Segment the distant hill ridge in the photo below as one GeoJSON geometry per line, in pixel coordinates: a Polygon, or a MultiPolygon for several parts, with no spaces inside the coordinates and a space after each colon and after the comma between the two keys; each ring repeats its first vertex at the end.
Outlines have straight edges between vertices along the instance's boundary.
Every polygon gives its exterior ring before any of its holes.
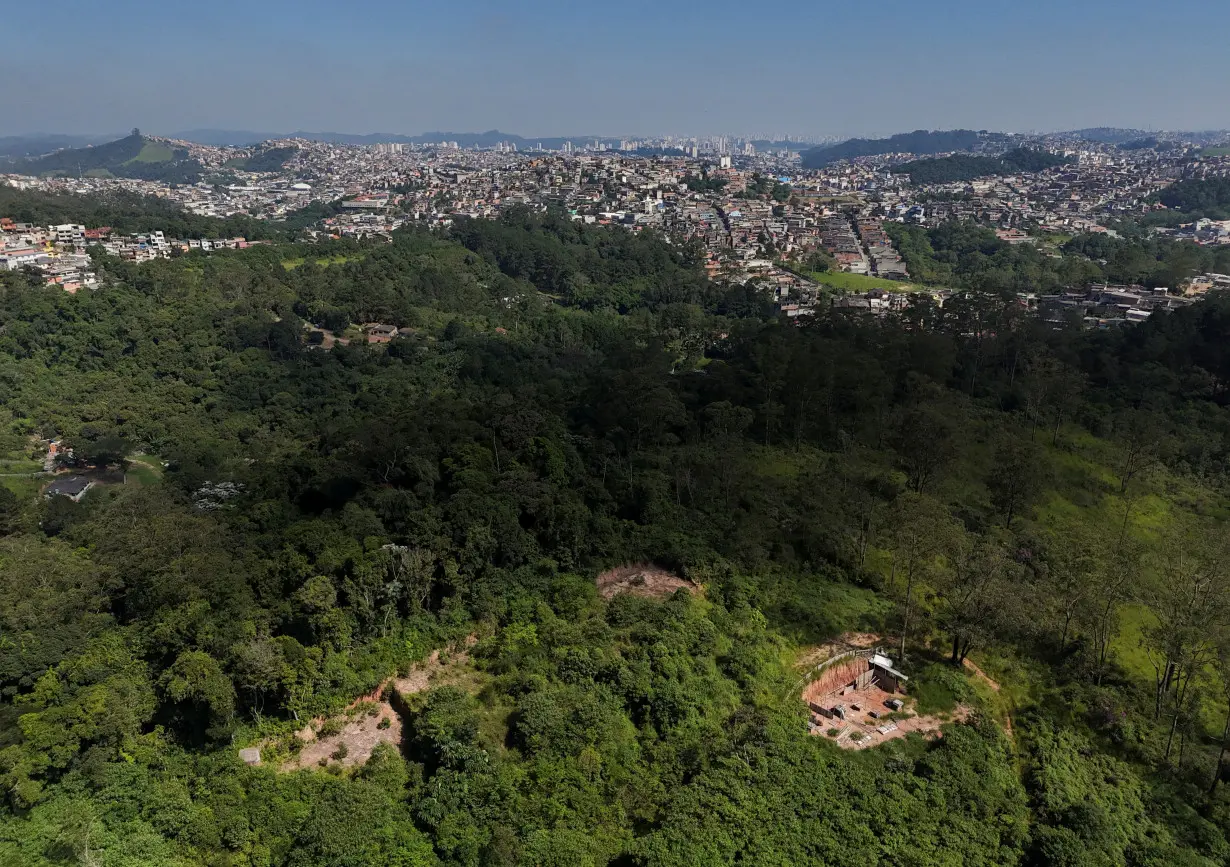
{"type": "Polygon", "coordinates": [[[200,179],[202,166],[191,157],[187,149],[174,146],[166,140],[144,136],[136,129],[129,136],[97,145],[62,149],[39,157],[13,160],[5,166],[7,170],[23,174],[77,177],[87,176],[104,177],[109,176],[163,181],[171,183],[193,183],[200,179]]]}
{"type": "Polygon", "coordinates": [[[437,131],[414,135],[387,133],[353,134],[352,133],[299,131],[284,133],[199,129],[174,133],[172,137],[205,145],[245,147],[271,140],[298,139],[336,144],[363,145],[382,143],[396,143],[425,145],[455,142],[462,147],[491,147],[504,142],[516,144],[520,149],[531,148],[540,143],[547,148],[558,149],[566,140],[578,145],[589,142],[598,141],[611,146],[619,145],[618,137],[588,135],[545,137],[528,137],[496,130],[481,132],[457,132],[437,131]]]}
{"type": "Polygon", "coordinates": [[[802,156],[804,168],[821,168],[839,160],[896,153],[927,155],[956,151],[973,150],[983,139],[983,134],[971,130],[960,129],[947,131],[918,130],[881,139],[856,138],[835,144],[822,146],[805,151],[802,156]]]}

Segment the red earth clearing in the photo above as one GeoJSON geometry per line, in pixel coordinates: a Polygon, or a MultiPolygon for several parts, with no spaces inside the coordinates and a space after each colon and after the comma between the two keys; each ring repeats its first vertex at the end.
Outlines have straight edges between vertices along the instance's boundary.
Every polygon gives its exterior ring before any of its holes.
{"type": "Polygon", "coordinates": [[[597,577],[597,585],[600,595],[605,599],[609,599],[621,593],[629,593],[634,595],[659,598],[668,596],[681,589],[696,593],[696,585],[666,570],[647,564],[620,566],[602,573],[597,577]]]}

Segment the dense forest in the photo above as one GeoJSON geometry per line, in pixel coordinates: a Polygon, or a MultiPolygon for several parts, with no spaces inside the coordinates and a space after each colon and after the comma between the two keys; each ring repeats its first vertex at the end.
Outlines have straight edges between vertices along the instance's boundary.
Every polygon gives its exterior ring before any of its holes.
{"type": "Polygon", "coordinates": [[[1041,171],[1067,163],[1066,157],[1039,150],[1021,147],[1010,151],[999,157],[989,157],[960,154],[939,158],[911,161],[893,169],[893,173],[909,175],[911,182],[917,184],[949,183],[973,180],[979,178],[1041,171]]]}
{"type": "Polygon", "coordinates": [[[1050,294],[1095,283],[1110,283],[1175,288],[1195,273],[1218,272],[1230,265],[1230,247],[1213,248],[1166,238],[1116,238],[1104,233],[1080,235],[1065,242],[1056,254],[1031,244],[1014,245],[998,239],[992,230],[971,223],[947,222],[930,228],[890,222],[884,224],[916,280],[924,284],[997,293],[1033,292],[1050,294]]]}
{"type": "Polygon", "coordinates": [[[169,237],[182,239],[243,237],[249,240],[292,240],[300,231],[342,211],[338,202],[314,202],[288,214],[284,221],[272,222],[240,214],[219,218],[191,214],[172,201],[122,190],[85,194],[19,189],[0,184],[0,213],[18,222],[40,226],[77,223],[89,228],[109,227],[119,232],[132,234],[161,230],[169,237]]]}
{"type": "Polygon", "coordinates": [[[760,288],[706,281],[699,252],[641,234],[514,211],[498,221],[459,221],[447,235],[403,230],[389,243],[280,244],[138,265],[100,257],[101,287],[69,295],[24,272],[0,274],[0,443],[9,472],[0,491],[0,865],[275,867],[390,865],[1218,865],[1230,858],[1230,796],[1222,783],[1230,660],[1230,561],[1226,548],[1230,300],[1220,296],[1117,333],[1048,330],[1013,302],[1011,289],[1065,279],[1054,260],[971,227],[901,228],[904,253],[973,291],[877,320],[832,312],[801,323],[778,320],[760,288]],[[905,650],[912,699],[938,709],[975,708],[935,741],[915,736],[851,753],[807,732],[798,663],[845,631],[873,632],[905,650]],[[342,749],[304,767],[298,730],[313,718],[340,731],[352,702],[429,662],[453,674],[398,708],[401,740],[350,766],[342,749]],[[79,461],[113,468],[80,502],[39,496],[43,482],[20,474],[48,438],[62,438],[79,461]],[[663,598],[599,594],[594,578],[614,565],[652,563],[685,586],[663,598]],[[367,345],[352,324],[379,321],[402,328],[389,344],[367,345]],[[994,691],[960,664],[968,658],[995,678],[994,691]],[[240,747],[259,746],[262,764],[243,765],[240,747]],[[349,340],[322,349],[313,327],[349,340]]]}
{"type": "Polygon", "coordinates": [[[1168,208],[1180,212],[1181,220],[1189,222],[1196,219],[1205,218],[1221,220],[1230,218],[1230,178],[1184,179],[1167,187],[1154,195],[1153,200],[1159,202],[1168,208]]]}

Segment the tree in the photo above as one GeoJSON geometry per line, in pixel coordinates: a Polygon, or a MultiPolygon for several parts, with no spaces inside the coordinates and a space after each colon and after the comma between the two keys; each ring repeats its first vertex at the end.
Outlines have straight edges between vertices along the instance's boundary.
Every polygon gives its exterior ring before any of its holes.
{"type": "Polygon", "coordinates": [[[181,654],[160,680],[160,685],[167,700],[185,707],[184,723],[199,733],[205,730],[204,722],[208,722],[210,731],[219,732],[233,720],[235,708],[235,693],[233,685],[216,660],[202,651],[188,651],[181,654]]]}
{"type": "Polygon", "coordinates": [[[913,612],[916,587],[939,575],[941,555],[955,547],[961,529],[945,507],[937,501],[918,493],[906,493],[897,498],[893,506],[888,526],[889,544],[893,557],[893,577],[889,577],[891,590],[895,576],[900,571],[905,585],[902,600],[902,619],[900,653],[904,659],[913,612]]]}
{"type": "Polygon", "coordinates": [[[1041,537],[1040,568],[1042,572],[1049,612],[1053,616],[1046,618],[1058,629],[1057,644],[1060,656],[1066,652],[1073,627],[1081,623],[1097,587],[1096,575],[1106,566],[1102,555],[1106,552],[1095,535],[1089,532],[1081,525],[1054,525],[1046,528],[1041,537]]]}
{"type": "Polygon", "coordinates": [[[1174,735],[1184,714],[1189,711],[1188,694],[1190,687],[1206,665],[1215,658],[1221,632],[1230,626],[1230,558],[1221,534],[1206,528],[1181,527],[1172,531],[1152,558],[1156,576],[1145,588],[1145,598],[1157,622],[1144,630],[1143,643],[1155,670],[1155,718],[1160,717],[1165,706],[1170,708],[1171,722],[1165,755],[1169,761],[1174,735]]]}
{"type": "Polygon", "coordinates": [[[1116,462],[1121,484],[1120,492],[1126,495],[1132,483],[1160,461],[1167,438],[1167,431],[1163,421],[1156,413],[1148,410],[1133,409],[1122,414],[1115,421],[1117,452],[1116,462]]]}
{"type": "Polygon", "coordinates": [[[944,553],[945,567],[936,571],[936,590],[938,598],[937,624],[951,636],[951,663],[962,666],[971,649],[998,636],[1007,624],[1021,612],[1020,597],[1014,590],[1020,583],[1013,563],[1002,542],[992,538],[979,539],[958,527],[952,527],[944,553]]]}
{"type": "Polygon", "coordinates": [[[922,495],[957,455],[957,428],[950,416],[939,407],[926,404],[906,410],[901,417],[893,434],[892,445],[899,456],[907,475],[907,484],[914,493],[922,495]]]}
{"type": "Polygon", "coordinates": [[[88,463],[103,467],[116,464],[123,465],[132,450],[132,446],[124,438],[114,434],[103,434],[84,442],[74,449],[74,454],[88,463]]]}
{"type": "Polygon", "coordinates": [[[1014,518],[1031,505],[1042,492],[1046,482],[1046,459],[1044,451],[1032,439],[1022,440],[1011,437],[1003,437],[996,447],[993,461],[987,483],[992,503],[1003,517],[1005,529],[1010,529],[1014,518]]]}

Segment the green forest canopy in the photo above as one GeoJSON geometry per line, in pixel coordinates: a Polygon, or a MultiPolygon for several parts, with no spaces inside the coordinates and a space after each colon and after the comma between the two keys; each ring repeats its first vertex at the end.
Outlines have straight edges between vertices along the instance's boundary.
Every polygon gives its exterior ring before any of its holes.
{"type": "Polygon", "coordinates": [[[1068,158],[1039,150],[1021,147],[1010,151],[999,157],[989,157],[960,154],[939,158],[912,161],[893,168],[893,173],[909,175],[911,182],[917,184],[948,183],[973,180],[977,178],[1043,171],[1066,163],[1068,158]]]}
{"type": "Polygon", "coordinates": [[[1205,179],[1187,179],[1179,181],[1154,194],[1153,199],[1171,209],[1182,212],[1188,220],[1204,217],[1218,220],[1230,218],[1230,178],[1209,178],[1205,179]]]}
{"type": "Polygon", "coordinates": [[[936,131],[918,130],[913,132],[899,134],[883,139],[871,139],[857,138],[831,145],[824,145],[802,152],[803,168],[821,168],[839,160],[894,153],[905,153],[922,155],[972,149],[980,142],[980,133],[969,130],[936,131]]]}
{"type": "MultiPolygon", "coordinates": [[[[402,230],[391,244],[279,245],[140,265],[103,259],[101,288],[69,295],[23,273],[0,274],[2,440],[16,460],[35,436],[62,436],[81,452],[157,455],[169,465],[158,484],[99,486],[80,503],[37,497],[37,483],[8,477],[0,502],[0,863],[19,865],[668,865],[721,864],[1218,865],[1230,857],[1230,803],[1220,779],[1230,568],[1220,541],[1227,500],[1230,300],[1220,296],[1117,333],[1048,330],[993,287],[880,320],[829,314],[799,325],[779,322],[754,289],[705,281],[696,252],[644,235],[514,211],[499,221],[460,221],[448,236],[402,230]],[[933,744],[915,738],[852,754],[807,734],[791,661],[811,646],[852,628],[900,636],[910,609],[907,664],[931,702],[971,701],[981,711],[933,744]],[[396,671],[471,634],[473,674],[462,686],[434,689],[406,709],[404,753],[382,748],[361,768],[278,772],[303,720],[337,711],[396,671]],[[603,567],[652,561],[704,587],[660,600],[598,597],[593,578],[603,567]],[[386,346],[309,347],[305,325],[382,320],[409,330],[386,346]],[[993,695],[948,661],[970,653],[1001,682],[993,695]],[[243,767],[236,747],[259,742],[265,765],[243,767]],[[1193,580],[1206,590],[1197,609],[1176,604],[1193,580]]],[[[913,250],[972,286],[1002,251],[971,227],[908,234],[913,250]]],[[[1004,259],[1018,276],[1039,263],[1004,259]]]]}

